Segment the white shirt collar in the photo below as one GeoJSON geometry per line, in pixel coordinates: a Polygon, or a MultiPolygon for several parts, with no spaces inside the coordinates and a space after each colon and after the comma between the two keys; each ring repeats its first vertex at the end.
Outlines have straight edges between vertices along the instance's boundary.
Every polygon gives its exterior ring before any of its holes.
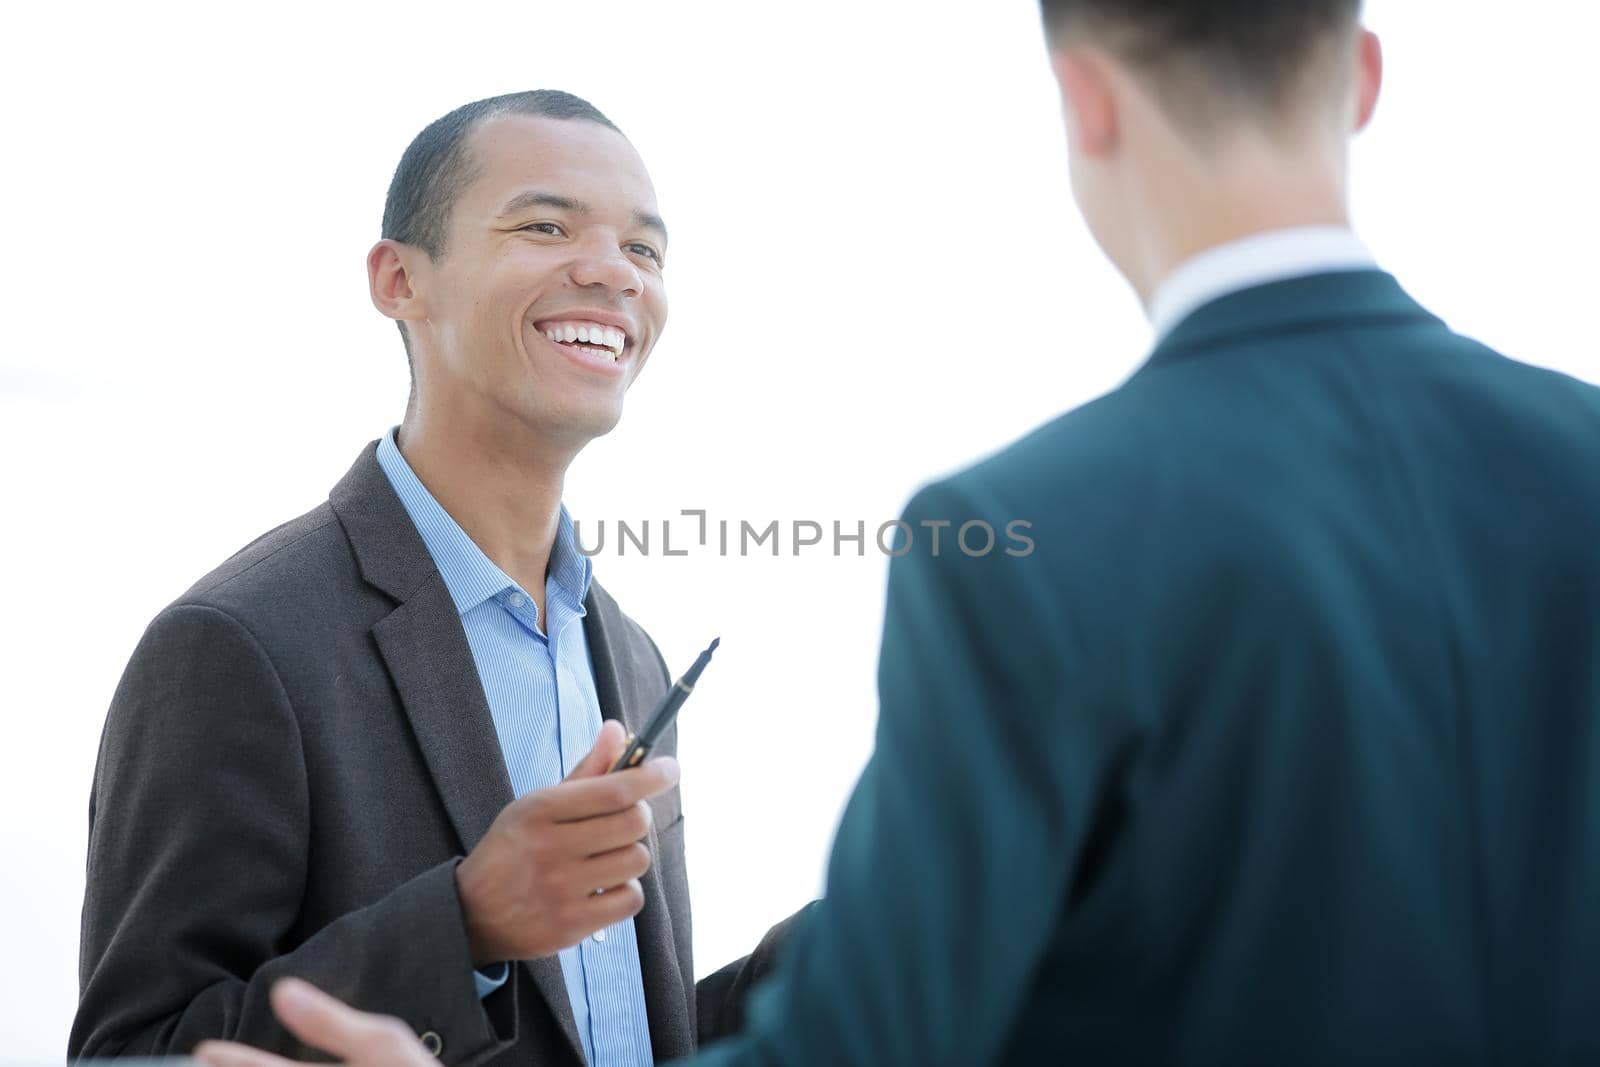
{"type": "Polygon", "coordinates": [[[1376,269],[1377,264],[1370,250],[1349,228],[1341,226],[1301,226],[1267,231],[1210,248],[1181,263],[1160,283],[1145,310],[1159,341],[1187,316],[1205,304],[1232,292],[1288,278],[1332,271],[1376,269]]]}

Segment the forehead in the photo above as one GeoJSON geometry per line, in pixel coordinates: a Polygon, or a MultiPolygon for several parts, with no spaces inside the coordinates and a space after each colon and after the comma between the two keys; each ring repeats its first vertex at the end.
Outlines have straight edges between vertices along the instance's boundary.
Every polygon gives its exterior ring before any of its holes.
{"type": "Polygon", "coordinates": [[[506,114],[483,119],[468,135],[467,148],[474,165],[475,178],[458,200],[458,208],[475,217],[494,216],[514,194],[532,188],[590,203],[599,213],[629,216],[638,211],[656,214],[655,192],[642,160],[631,144],[618,132],[590,121],[549,119],[541,116],[506,114]]]}

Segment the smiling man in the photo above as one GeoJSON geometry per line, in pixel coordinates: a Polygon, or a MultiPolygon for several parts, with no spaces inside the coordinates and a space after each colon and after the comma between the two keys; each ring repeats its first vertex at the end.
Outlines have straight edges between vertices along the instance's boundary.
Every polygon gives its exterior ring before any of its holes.
{"type": "Polygon", "coordinates": [[[92,792],[78,1009],[69,1056],[182,1054],[204,1038],[232,1038],[298,1055],[310,1051],[275,1022],[266,993],[276,977],[307,977],[356,1005],[404,1019],[428,1050],[448,1063],[639,1065],[686,1053],[739,1015],[737,995],[765,968],[787,925],[695,990],[674,732],[642,767],[604,774],[671,680],[654,644],[593,579],[561,500],[566,469],[586,443],[611,430],[666,321],[666,231],[641,157],[605,115],[571,94],[541,90],[468,103],[426,127],[401,158],[367,267],[373,304],[399,323],[413,379],[403,424],[365,448],[325,504],[255,540],[156,617],[131,658],[107,718],[92,792]]]}

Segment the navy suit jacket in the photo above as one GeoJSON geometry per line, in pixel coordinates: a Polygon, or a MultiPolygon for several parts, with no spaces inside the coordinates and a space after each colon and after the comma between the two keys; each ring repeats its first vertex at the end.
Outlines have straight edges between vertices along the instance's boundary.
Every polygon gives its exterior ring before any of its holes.
{"type": "Polygon", "coordinates": [[[1126,384],[913,498],[905,521],[951,520],[938,557],[925,539],[891,565],[875,751],[844,814],[830,863],[827,896],[799,928],[774,981],[756,991],[746,1034],[711,1050],[703,1062],[842,1065],[1600,1063],[1600,389],[1510,360],[1446,328],[1381,271],[1319,274],[1255,287],[1211,302],[1177,326],[1126,384]],[[1031,553],[967,555],[950,543],[955,526],[981,519],[1000,532],[1014,519],[1030,521],[1031,553]]]}

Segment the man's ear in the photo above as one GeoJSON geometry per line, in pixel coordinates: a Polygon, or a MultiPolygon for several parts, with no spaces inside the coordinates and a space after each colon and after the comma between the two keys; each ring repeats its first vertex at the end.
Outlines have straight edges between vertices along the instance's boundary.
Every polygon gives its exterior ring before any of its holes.
{"type": "Polygon", "coordinates": [[[373,246],[367,257],[370,296],[374,305],[382,314],[393,319],[417,321],[427,318],[427,312],[413,284],[413,269],[419,256],[425,256],[421,249],[389,239],[382,239],[373,246]]]}
{"type": "Polygon", "coordinates": [[[1356,104],[1355,133],[1363,130],[1372,119],[1380,93],[1383,71],[1383,62],[1381,44],[1377,35],[1363,28],[1357,41],[1356,104]]]}
{"type": "Polygon", "coordinates": [[[1110,154],[1118,139],[1117,102],[1103,57],[1092,50],[1075,46],[1051,50],[1051,61],[1061,92],[1069,139],[1075,152],[1088,159],[1101,159],[1110,154]]]}

